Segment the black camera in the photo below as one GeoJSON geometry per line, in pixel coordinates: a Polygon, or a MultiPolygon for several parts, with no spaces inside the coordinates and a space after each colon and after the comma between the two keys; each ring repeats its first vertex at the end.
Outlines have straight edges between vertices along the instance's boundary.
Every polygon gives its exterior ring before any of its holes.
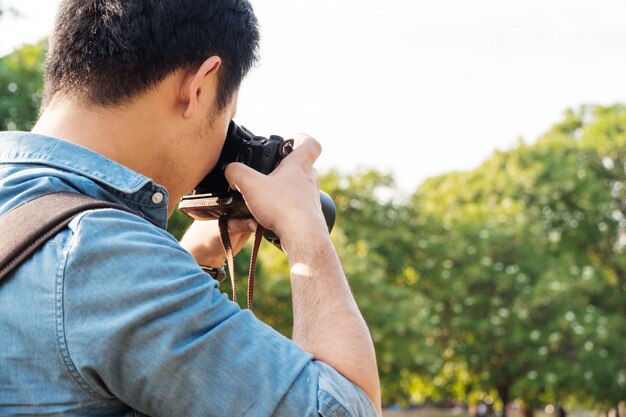
{"type": "MultiPolygon", "coordinates": [[[[192,194],[184,196],[179,204],[179,210],[189,216],[197,220],[213,220],[221,217],[238,218],[248,218],[252,217],[241,194],[235,190],[231,189],[224,173],[226,166],[233,162],[240,162],[264,174],[270,174],[278,165],[293,149],[293,139],[285,140],[279,136],[273,135],[268,138],[257,136],[245,128],[238,125],[231,121],[222,151],[215,168],[197,185],[192,194]]],[[[332,198],[322,191],[320,197],[322,209],[329,232],[334,225],[336,209],[332,198]]],[[[264,235],[270,242],[280,248],[280,243],[276,235],[271,231],[267,230],[264,235]]],[[[267,198],[277,198],[275,195],[267,198]]]]}

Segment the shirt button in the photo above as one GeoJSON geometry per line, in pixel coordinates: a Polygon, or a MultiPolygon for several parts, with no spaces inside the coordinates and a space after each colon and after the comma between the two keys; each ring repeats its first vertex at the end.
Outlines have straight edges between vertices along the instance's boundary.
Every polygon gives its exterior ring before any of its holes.
{"type": "Polygon", "coordinates": [[[161,192],[157,192],[152,195],[152,202],[155,204],[159,204],[163,201],[164,197],[162,193],[161,192]]]}

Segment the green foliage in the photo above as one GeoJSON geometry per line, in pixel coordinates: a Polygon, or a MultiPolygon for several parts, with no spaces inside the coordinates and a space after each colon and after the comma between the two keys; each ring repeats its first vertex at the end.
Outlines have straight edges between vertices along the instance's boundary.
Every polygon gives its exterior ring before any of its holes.
{"type": "Polygon", "coordinates": [[[337,206],[337,223],[332,235],[353,292],[370,327],[377,350],[377,357],[383,388],[383,399],[385,403],[399,402],[406,403],[414,401],[414,392],[407,388],[414,380],[412,372],[416,370],[422,373],[437,372],[437,364],[442,363],[435,353],[434,345],[426,346],[423,342],[430,329],[428,319],[428,304],[421,294],[415,292],[405,283],[415,283],[419,278],[409,264],[413,255],[415,230],[410,213],[404,203],[396,200],[399,193],[390,175],[384,175],[374,171],[364,171],[345,176],[332,172],[326,174],[321,180],[322,188],[332,196],[337,206]]]}
{"type": "Polygon", "coordinates": [[[589,399],[589,404],[616,404],[626,391],[623,341],[626,336],[625,273],[622,254],[626,231],[623,188],[626,184],[623,159],[626,118],[623,106],[584,107],[577,111],[568,111],[565,118],[532,146],[522,144],[508,152],[498,152],[475,171],[449,174],[426,181],[413,197],[412,203],[420,217],[427,237],[417,242],[421,250],[415,258],[415,268],[423,278],[418,288],[434,305],[436,312],[430,316],[439,326],[437,343],[444,352],[453,352],[449,360],[465,362],[482,389],[495,389],[506,402],[517,395],[531,404],[537,401],[563,401],[568,398],[589,399]]]}
{"type": "Polygon", "coordinates": [[[47,41],[42,41],[35,45],[27,45],[0,59],[0,130],[30,130],[36,121],[42,96],[42,78],[44,61],[47,45],[47,41]]]}
{"type": "Polygon", "coordinates": [[[172,215],[168,220],[168,225],[167,230],[175,237],[179,240],[181,239],[185,231],[192,223],[192,219],[176,209],[172,215]]]}

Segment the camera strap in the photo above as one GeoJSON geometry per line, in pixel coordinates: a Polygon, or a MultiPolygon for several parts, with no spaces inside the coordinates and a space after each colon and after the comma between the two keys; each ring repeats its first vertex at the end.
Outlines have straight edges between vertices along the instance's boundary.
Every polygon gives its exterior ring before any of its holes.
{"type": "MultiPolygon", "coordinates": [[[[258,252],[263,236],[265,228],[259,224],[256,229],[253,247],[252,249],[248,276],[247,299],[247,308],[251,310],[253,309],[255,275],[258,252]]],[[[231,243],[228,231],[228,218],[225,216],[221,216],[218,221],[219,222],[220,238],[226,254],[233,296],[233,301],[237,302],[234,266],[234,257],[231,243]]]]}
{"type": "Polygon", "coordinates": [[[0,260],[0,282],[7,277],[40,247],[69,224],[74,217],[83,212],[88,210],[110,208],[121,210],[137,215],[137,213],[119,204],[100,200],[84,195],[73,192],[55,192],[37,197],[14,208],[0,218],[0,260]]]}

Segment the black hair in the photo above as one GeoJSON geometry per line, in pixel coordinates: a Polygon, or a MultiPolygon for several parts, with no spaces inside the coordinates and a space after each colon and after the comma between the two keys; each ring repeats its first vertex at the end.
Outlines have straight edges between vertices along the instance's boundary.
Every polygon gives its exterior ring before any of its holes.
{"type": "Polygon", "coordinates": [[[149,90],[175,71],[199,66],[210,56],[218,55],[223,60],[218,73],[217,112],[226,107],[246,74],[256,61],[259,41],[258,23],[248,0],[63,0],[57,15],[55,27],[50,38],[50,48],[46,59],[44,101],[44,106],[58,95],[69,95],[87,103],[106,106],[121,104],[149,90]]]}

